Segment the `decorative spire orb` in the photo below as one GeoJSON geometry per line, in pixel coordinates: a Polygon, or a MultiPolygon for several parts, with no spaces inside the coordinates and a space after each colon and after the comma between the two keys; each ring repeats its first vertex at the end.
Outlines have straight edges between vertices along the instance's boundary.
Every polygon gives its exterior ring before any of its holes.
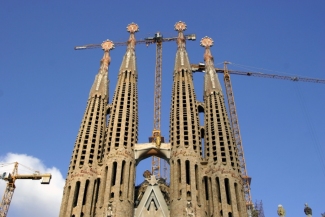
{"type": "Polygon", "coordinates": [[[108,51],[114,49],[114,43],[111,41],[107,39],[107,40],[102,43],[101,46],[104,51],[108,51]]]}
{"type": "Polygon", "coordinates": [[[180,21],[176,23],[175,26],[174,25],[176,31],[182,31],[186,30],[186,26],[187,27],[185,23],[181,21],[180,21]]]}
{"type": "Polygon", "coordinates": [[[212,47],[213,45],[213,40],[209,37],[205,36],[205,37],[201,39],[200,45],[203,47],[207,47],[205,48],[209,47],[212,47]]]}
{"type": "Polygon", "coordinates": [[[131,33],[134,33],[139,31],[139,28],[137,24],[133,23],[132,23],[127,26],[127,31],[131,33]]]}

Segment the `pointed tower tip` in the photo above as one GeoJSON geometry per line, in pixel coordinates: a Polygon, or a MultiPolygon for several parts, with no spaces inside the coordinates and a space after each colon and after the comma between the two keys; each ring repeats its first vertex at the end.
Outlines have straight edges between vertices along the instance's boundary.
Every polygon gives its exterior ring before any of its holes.
{"type": "Polygon", "coordinates": [[[179,21],[174,25],[176,31],[181,32],[186,30],[187,24],[186,26],[185,22],[179,21]]]}
{"type": "Polygon", "coordinates": [[[128,32],[130,33],[134,33],[139,31],[139,26],[136,24],[132,22],[131,24],[130,24],[126,27],[128,32]]]}
{"type": "Polygon", "coordinates": [[[201,46],[206,48],[210,47],[209,48],[213,46],[213,42],[215,41],[211,40],[213,39],[207,36],[205,36],[205,37],[201,39],[200,44],[201,46]]]}

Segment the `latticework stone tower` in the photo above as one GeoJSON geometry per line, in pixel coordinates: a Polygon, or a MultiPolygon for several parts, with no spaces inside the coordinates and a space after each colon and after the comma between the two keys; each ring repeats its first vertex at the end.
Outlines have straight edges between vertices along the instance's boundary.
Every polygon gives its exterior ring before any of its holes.
{"type": "Polygon", "coordinates": [[[81,124],[75,144],[66,180],[60,212],[60,217],[66,217],[89,216],[93,214],[96,206],[97,195],[100,179],[98,178],[99,172],[98,164],[101,158],[106,126],[107,107],[108,99],[108,66],[110,62],[109,50],[113,49],[113,44],[111,41],[107,41],[102,44],[104,55],[101,61],[99,72],[97,74],[89,95],[87,106],[81,124]]]}
{"type": "Polygon", "coordinates": [[[138,30],[138,26],[132,23],[127,27],[130,34],[126,54],[125,54],[119,71],[117,83],[112,104],[110,108],[110,116],[107,128],[104,157],[103,158],[103,167],[101,175],[102,179],[102,186],[99,193],[99,206],[101,210],[100,214],[95,216],[103,216],[110,210],[115,213],[115,216],[132,216],[134,207],[134,193],[135,171],[134,147],[137,142],[138,132],[138,101],[137,78],[137,72],[135,50],[135,40],[134,33],[138,30]]]}
{"type": "Polygon", "coordinates": [[[170,184],[172,197],[170,209],[171,211],[171,216],[182,216],[188,202],[192,203],[189,205],[196,211],[199,216],[203,216],[204,205],[201,194],[202,190],[200,179],[201,164],[200,149],[201,145],[200,130],[199,116],[196,97],[194,89],[192,73],[188,55],[185,46],[185,40],[183,32],[186,28],[185,22],[177,22],[175,28],[178,32],[177,46],[178,46],[177,50],[173,78],[174,76],[173,84],[171,110],[170,117],[170,132],[171,154],[170,164],[171,172],[171,182],[170,184]]]}
{"type": "Polygon", "coordinates": [[[203,176],[206,212],[207,212],[208,216],[228,216],[241,217],[247,215],[246,211],[245,202],[243,195],[242,180],[240,175],[239,162],[237,154],[237,149],[233,137],[228,118],[227,112],[225,108],[224,97],[222,92],[220,83],[216,74],[212,56],[209,48],[214,44],[211,38],[206,37],[201,40],[201,46],[205,47],[204,59],[205,63],[204,90],[204,102],[205,124],[204,128],[205,134],[204,136],[205,140],[205,159],[208,163],[203,176]]]}

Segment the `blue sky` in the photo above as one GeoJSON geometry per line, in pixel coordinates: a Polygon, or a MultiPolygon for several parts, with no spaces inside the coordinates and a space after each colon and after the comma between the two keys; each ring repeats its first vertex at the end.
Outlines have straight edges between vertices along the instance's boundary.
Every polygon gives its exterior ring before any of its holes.
{"type": "MultiPolygon", "coordinates": [[[[215,40],[212,49],[216,66],[226,60],[232,62],[229,69],[245,71],[260,71],[266,73],[320,78],[324,79],[325,55],[325,2],[321,0],[305,1],[250,1],[149,1],[145,0],[131,1],[35,1],[0,1],[0,146],[2,159],[9,153],[25,154],[40,159],[47,168],[57,167],[65,178],[74,143],[85,108],[89,91],[98,69],[102,53],[100,49],[77,51],[73,50],[74,46],[101,42],[108,39],[118,42],[126,41],[128,37],[126,30],[127,23],[135,22],[140,26],[140,32],[136,34],[137,39],[148,37],[159,31],[166,37],[176,36],[173,25],[180,20],[186,22],[188,28],[185,33],[196,33],[198,41],[186,43],[191,63],[202,62],[204,49],[199,46],[199,40],[206,35],[215,40]]],[[[287,216],[304,216],[303,208],[306,201],[313,209],[314,217],[325,211],[325,84],[301,83],[272,79],[237,76],[233,75],[232,80],[248,172],[252,179],[251,191],[254,200],[263,200],[265,216],[276,216],[277,205],[282,204],[287,211],[287,216]]],[[[137,45],[136,50],[139,75],[139,143],[146,142],[153,128],[153,107],[155,56],[155,46],[137,45]]],[[[168,137],[172,76],[176,47],[176,42],[163,43],[163,69],[162,130],[164,136],[168,137]]],[[[117,73],[126,47],[118,47],[111,52],[112,61],[109,70],[111,102],[117,79],[117,73]]],[[[198,101],[202,101],[203,74],[193,74],[198,101]]],[[[149,169],[150,161],[139,164],[137,178],[140,183],[144,169],[149,169]]]]}

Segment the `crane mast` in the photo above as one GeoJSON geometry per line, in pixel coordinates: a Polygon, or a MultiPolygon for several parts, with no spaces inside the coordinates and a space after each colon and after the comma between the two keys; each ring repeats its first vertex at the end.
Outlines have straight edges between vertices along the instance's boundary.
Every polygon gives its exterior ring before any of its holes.
{"type": "MultiPolygon", "coordinates": [[[[14,178],[10,180],[7,183],[5,191],[0,205],[0,217],[6,217],[8,212],[9,208],[13,195],[15,188],[15,182],[14,178]]],[[[15,162],[13,171],[12,172],[13,178],[18,172],[18,164],[19,163],[15,162]]],[[[5,172],[2,176],[2,179],[4,179],[6,175],[5,172]]]]}
{"type": "Polygon", "coordinates": [[[7,181],[6,189],[5,190],[0,206],[0,217],[6,217],[8,212],[11,201],[16,187],[14,182],[18,179],[27,179],[38,180],[42,179],[41,184],[49,184],[51,179],[51,174],[41,174],[37,171],[36,170],[34,174],[18,174],[18,162],[14,162],[14,168],[12,172],[13,173],[3,173],[0,177],[2,179],[6,181],[7,181]]]}
{"type": "MultiPolygon", "coordinates": [[[[161,137],[160,122],[161,114],[161,95],[162,73],[162,35],[158,32],[157,32],[154,37],[156,44],[156,61],[155,76],[154,97],[154,128],[152,134],[152,140],[156,145],[159,149],[161,143],[163,139],[163,137],[161,137]]],[[[159,178],[161,177],[160,171],[161,171],[160,167],[161,165],[160,158],[156,157],[157,156],[152,156],[152,174],[159,178]]]]}
{"type": "Polygon", "coordinates": [[[225,61],[224,64],[224,80],[229,108],[230,119],[233,133],[237,149],[241,174],[243,182],[243,187],[246,203],[247,209],[251,210],[253,205],[250,190],[251,177],[248,176],[244,154],[242,142],[238,120],[234,97],[229,73],[228,72],[227,64],[229,64],[230,63],[225,61]]]}

